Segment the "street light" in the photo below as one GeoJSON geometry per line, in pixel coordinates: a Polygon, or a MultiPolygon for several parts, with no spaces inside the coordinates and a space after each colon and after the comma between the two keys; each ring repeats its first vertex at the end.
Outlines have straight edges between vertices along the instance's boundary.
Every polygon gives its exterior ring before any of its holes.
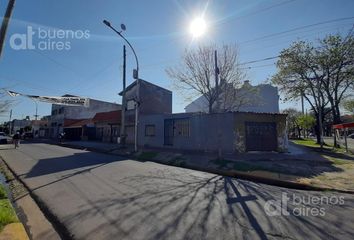
{"type": "MultiPolygon", "coordinates": [[[[131,49],[135,57],[136,63],[136,69],[133,70],[133,78],[136,79],[136,85],[137,91],[136,89],[135,109],[135,142],[134,149],[137,153],[138,149],[138,119],[140,100],[140,90],[139,71],[139,64],[138,59],[136,53],[134,49],[130,43],[121,33],[126,30],[126,26],[123,24],[121,24],[121,31],[116,30],[111,24],[108,20],[103,20],[103,23],[110,28],[122,38],[124,39],[131,49]]],[[[122,107],[125,108],[125,106],[122,107]]],[[[125,109],[122,110],[125,111],[125,109]]],[[[123,98],[125,97],[124,95],[123,98]]]]}

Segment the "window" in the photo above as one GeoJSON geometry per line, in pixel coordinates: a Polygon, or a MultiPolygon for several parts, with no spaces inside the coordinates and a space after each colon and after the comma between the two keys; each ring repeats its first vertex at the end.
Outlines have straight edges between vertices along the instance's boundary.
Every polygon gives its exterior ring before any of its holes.
{"type": "Polygon", "coordinates": [[[56,115],[57,114],[57,110],[53,110],[52,113],[52,115],[56,115]]]}
{"type": "Polygon", "coordinates": [[[129,102],[128,100],[126,104],[127,108],[126,106],[127,110],[129,110],[135,109],[135,101],[133,100],[129,100],[129,102]]]}
{"type": "Polygon", "coordinates": [[[145,125],[145,136],[155,136],[155,125],[145,125]]]}
{"type": "Polygon", "coordinates": [[[190,137],[190,124],[189,119],[175,119],[174,122],[174,136],[190,137]]]}
{"type": "Polygon", "coordinates": [[[62,114],[64,112],[64,108],[62,107],[60,108],[59,109],[58,114],[62,114]]]}

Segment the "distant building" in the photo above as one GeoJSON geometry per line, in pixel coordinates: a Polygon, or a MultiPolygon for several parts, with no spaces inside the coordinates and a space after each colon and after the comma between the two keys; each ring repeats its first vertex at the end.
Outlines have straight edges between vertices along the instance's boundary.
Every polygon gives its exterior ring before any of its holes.
{"type": "MultiPolygon", "coordinates": [[[[113,111],[122,109],[120,104],[119,104],[102,101],[93,99],[89,99],[89,107],[77,106],[69,106],[52,104],[51,118],[50,123],[50,136],[53,138],[57,138],[59,134],[64,131],[64,124],[66,125],[65,127],[69,129],[68,132],[79,134],[80,130],[81,132],[84,126],[88,128],[94,127],[93,123],[83,122],[83,120],[91,119],[99,112],[113,111]],[[82,125],[78,126],[80,124],[80,120],[82,125]]],[[[73,95],[63,95],[69,97],[73,95]]],[[[78,137],[73,135],[73,139],[78,137]]],[[[89,128],[87,131],[90,132],[89,128]]],[[[82,131],[80,136],[82,136],[82,131]]]]}
{"type": "Polygon", "coordinates": [[[11,133],[15,133],[18,132],[22,133],[25,132],[25,128],[31,128],[31,120],[27,119],[20,120],[16,119],[14,119],[13,121],[12,119],[11,126],[11,133]]]}
{"type": "MultiPolygon", "coordinates": [[[[252,86],[249,81],[245,81],[242,87],[238,89],[234,89],[229,83],[220,88],[221,93],[221,97],[220,101],[221,105],[221,109],[227,109],[226,112],[229,111],[257,112],[260,113],[279,113],[279,97],[277,88],[269,84],[263,84],[252,86]],[[230,94],[235,93],[236,97],[229,97],[230,94]]],[[[201,112],[208,113],[209,109],[208,102],[205,96],[201,96],[189,104],[185,108],[185,112],[201,112]]],[[[212,106],[215,108],[216,103],[212,106]]]]}
{"type": "Polygon", "coordinates": [[[50,131],[49,124],[49,119],[47,118],[43,118],[40,120],[32,120],[31,123],[31,130],[33,134],[34,138],[45,138],[49,137],[49,129],[50,131]]]}
{"type": "Polygon", "coordinates": [[[92,121],[95,125],[96,129],[96,140],[100,141],[107,142],[117,143],[117,140],[120,135],[121,117],[121,110],[117,110],[119,111],[113,111],[97,113],[92,120],[92,121]]]}
{"type": "MultiPolygon", "coordinates": [[[[166,89],[156,85],[144,80],[140,79],[140,100],[139,115],[142,116],[150,114],[165,114],[172,113],[172,92],[166,89]]],[[[128,143],[134,143],[135,106],[135,101],[137,88],[135,80],[133,83],[129,85],[126,89],[126,114],[125,112],[126,120],[126,124],[125,122],[127,136],[126,141],[128,143]]],[[[122,92],[118,94],[122,96],[122,92]]]]}

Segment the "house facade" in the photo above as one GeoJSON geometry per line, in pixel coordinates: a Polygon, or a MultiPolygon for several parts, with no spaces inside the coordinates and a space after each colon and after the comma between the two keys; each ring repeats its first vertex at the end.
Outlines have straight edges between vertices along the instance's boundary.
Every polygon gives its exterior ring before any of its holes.
{"type": "Polygon", "coordinates": [[[139,130],[139,144],[141,147],[154,148],[164,148],[180,150],[204,152],[215,152],[220,150],[224,153],[230,153],[254,151],[274,151],[283,152],[287,151],[288,145],[286,130],[286,114],[238,112],[229,112],[216,114],[194,113],[168,114],[159,114],[142,116],[140,119],[139,130]]]}
{"type": "Polygon", "coordinates": [[[102,112],[96,114],[92,120],[92,121],[95,125],[96,131],[96,140],[100,141],[105,142],[117,143],[117,140],[120,135],[121,117],[121,110],[116,111],[102,112]]]}
{"type": "MultiPolygon", "coordinates": [[[[221,94],[220,100],[221,108],[225,110],[225,112],[230,111],[256,112],[263,113],[279,113],[279,96],[277,87],[275,87],[269,84],[260,84],[253,87],[248,80],[244,82],[242,87],[236,89],[232,86],[230,84],[226,84],[220,88],[221,94]]],[[[200,112],[209,113],[209,107],[208,102],[205,96],[201,96],[189,104],[185,108],[185,112],[200,112]]]]}
{"type": "MultiPolygon", "coordinates": [[[[119,104],[102,101],[93,99],[89,99],[89,107],[79,106],[68,106],[52,104],[52,107],[50,123],[50,136],[53,138],[57,138],[59,134],[64,131],[64,122],[65,124],[65,128],[71,129],[70,132],[78,132],[81,130],[71,130],[77,128],[81,128],[85,127],[89,128],[94,127],[93,123],[85,122],[81,122],[88,119],[92,119],[96,113],[101,112],[121,110],[121,105],[119,104]],[[79,126],[80,122],[84,125],[79,126]],[[77,122],[73,126],[73,122],[77,122]]],[[[68,97],[72,95],[63,95],[68,97]]]]}
{"type": "MultiPolygon", "coordinates": [[[[139,112],[139,117],[151,114],[172,114],[172,92],[168,90],[145,80],[140,79],[139,94],[140,99],[139,112]]],[[[135,121],[136,92],[137,90],[136,81],[135,81],[126,88],[126,110],[125,114],[126,138],[126,143],[134,143],[135,121]]],[[[122,96],[122,92],[118,94],[122,96]]]]}

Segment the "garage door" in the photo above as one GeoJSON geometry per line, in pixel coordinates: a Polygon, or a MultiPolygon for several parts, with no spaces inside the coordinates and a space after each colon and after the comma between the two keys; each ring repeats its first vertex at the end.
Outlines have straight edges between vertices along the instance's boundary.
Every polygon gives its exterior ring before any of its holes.
{"type": "Polygon", "coordinates": [[[276,123],[274,122],[247,122],[245,123],[246,127],[246,151],[276,151],[277,149],[276,127],[276,123]]]}

